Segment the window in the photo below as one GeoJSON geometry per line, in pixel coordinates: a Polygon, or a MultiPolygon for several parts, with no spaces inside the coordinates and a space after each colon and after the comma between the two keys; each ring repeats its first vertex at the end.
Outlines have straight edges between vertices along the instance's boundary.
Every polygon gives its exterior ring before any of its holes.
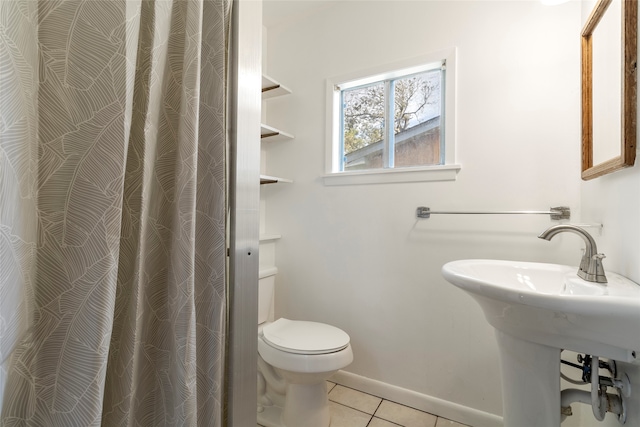
{"type": "Polygon", "coordinates": [[[335,177],[359,176],[357,183],[389,182],[389,172],[415,172],[411,174],[404,173],[404,178],[393,177],[392,181],[439,180],[443,177],[421,173],[422,178],[417,178],[416,172],[451,170],[450,179],[454,179],[459,167],[453,166],[454,133],[453,118],[455,51],[451,50],[391,65],[370,72],[328,81],[329,126],[328,173],[325,177],[325,184],[333,184],[335,177]],[[362,175],[388,175],[384,178],[367,178],[363,180],[362,175]]]}
{"type": "Polygon", "coordinates": [[[445,71],[445,64],[441,63],[437,68],[399,78],[393,78],[362,86],[341,90],[341,119],[340,140],[342,155],[341,170],[354,170],[433,165],[443,164],[444,146],[443,148],[444,135],[440,126],[443,109],[442,83],[445,71]]]}

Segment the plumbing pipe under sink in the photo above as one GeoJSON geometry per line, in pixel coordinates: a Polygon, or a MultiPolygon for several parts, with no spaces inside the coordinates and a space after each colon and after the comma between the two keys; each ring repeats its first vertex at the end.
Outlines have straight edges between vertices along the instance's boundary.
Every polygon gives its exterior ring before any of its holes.
{"type": "Polygon", "coordinates": [[[591,363],[592,370],[591,375],[591,403],[594,416],[598,421],[602,421],[606,413],[606,393],[601,391],[599,385],[599,360],[598,356],[593,356],[591,363]]]}
{"type": "Polygon", "coordinates": [[[630,391],[629,385],[620,380],[612,380],[620,383],[620,387],[614,386],[620,391],[621,395],[619,396],[605,392],[607,387],[600,384],[599,367],[599,357],[593,355],[590,363],[592,371],[590,385],[592,386],[590,391],[575,389],[566,389],[561,391],[561,398],[562,420],[563,422],[567,415],[571,415],[571,404],[577,402],[591,405],[594,417],[599,421],[603,421],[607,411],[608,412],[614,413],[623,425],[626,421],[626,412],[622,398],[622,394],[628,395],[630,391]]]}
{"type": "MultiPolygon", "coordinates": [[[[592,396],[590,391],[569,388],[561,391],[561,406],[563,410],[562,420],[563,422],[567,415],[571,415],[571,412],[567,413],[564,413],[564,408],[570,408],[571,404],[576,403],[582,403],[592,405],[592,396]]],[[[623,406],[619,397],[612,394],[606,393],[606,398],[603,393],[604,404],[601,408],[606,408],[607,411],[615,414],[619,417],[621,422],[625,423],[626,415],[623,406]]]]}

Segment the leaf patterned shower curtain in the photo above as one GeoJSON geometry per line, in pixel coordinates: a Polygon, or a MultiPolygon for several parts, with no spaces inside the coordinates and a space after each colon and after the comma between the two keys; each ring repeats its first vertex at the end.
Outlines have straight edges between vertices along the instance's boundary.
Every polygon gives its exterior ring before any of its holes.
{"type": "Polygon", "coordinates": [[[231,0],[0,0],[0,363],[1,421],[2,426],[221,426],[226,306],[226,222],[226,66],[231,0]]]}

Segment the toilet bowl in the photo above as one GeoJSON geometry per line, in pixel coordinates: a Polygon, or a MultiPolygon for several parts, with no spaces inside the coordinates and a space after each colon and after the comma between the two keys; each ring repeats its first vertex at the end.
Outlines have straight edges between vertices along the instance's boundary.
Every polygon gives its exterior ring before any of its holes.
{"type": "Polygon", "coordinates": [[[326,380],[339,370],[349,365],[353,360],[353,355],[348,334],[336,327],[321,323],[281,318],[269,323],[263,313],[272,313],[271,306],[267,309],[266,304],[272,305],[273,280],[277,270],[273,269],[266,272],[261,272],[259,298],[269,300],[260,307],[258,343],[258,423],[267,427],[329,427],[330,417],[326,386],[326,380]]]}

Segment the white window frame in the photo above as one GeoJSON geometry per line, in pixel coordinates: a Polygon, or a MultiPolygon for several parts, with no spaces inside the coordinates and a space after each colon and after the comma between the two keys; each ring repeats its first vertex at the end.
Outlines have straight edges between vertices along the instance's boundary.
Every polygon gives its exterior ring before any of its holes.
{"type": "Polygon", "coordinates": [[[455,161],[456,130],[455,123],[456,109],[455,105],[456,95],[455,91],[456,75],[456,48],[449,48],[443,50],[377,67],[327,79],[326,92],[327,101],[326,122],[326,163],[324,179],[324,185],[339,185],[431,181],[442,181],[455,180],[460,167],[455,161]],[[347,89],[369,83],[395,78],[438,67],[442,62],[446,63],[446,76],[444,80],[444,122],[445,148],[444,165],[372,169],[352,171],[340,171],[342,154],[340,137],[341,133],[340,103],[341,91],[347,89]]]}

